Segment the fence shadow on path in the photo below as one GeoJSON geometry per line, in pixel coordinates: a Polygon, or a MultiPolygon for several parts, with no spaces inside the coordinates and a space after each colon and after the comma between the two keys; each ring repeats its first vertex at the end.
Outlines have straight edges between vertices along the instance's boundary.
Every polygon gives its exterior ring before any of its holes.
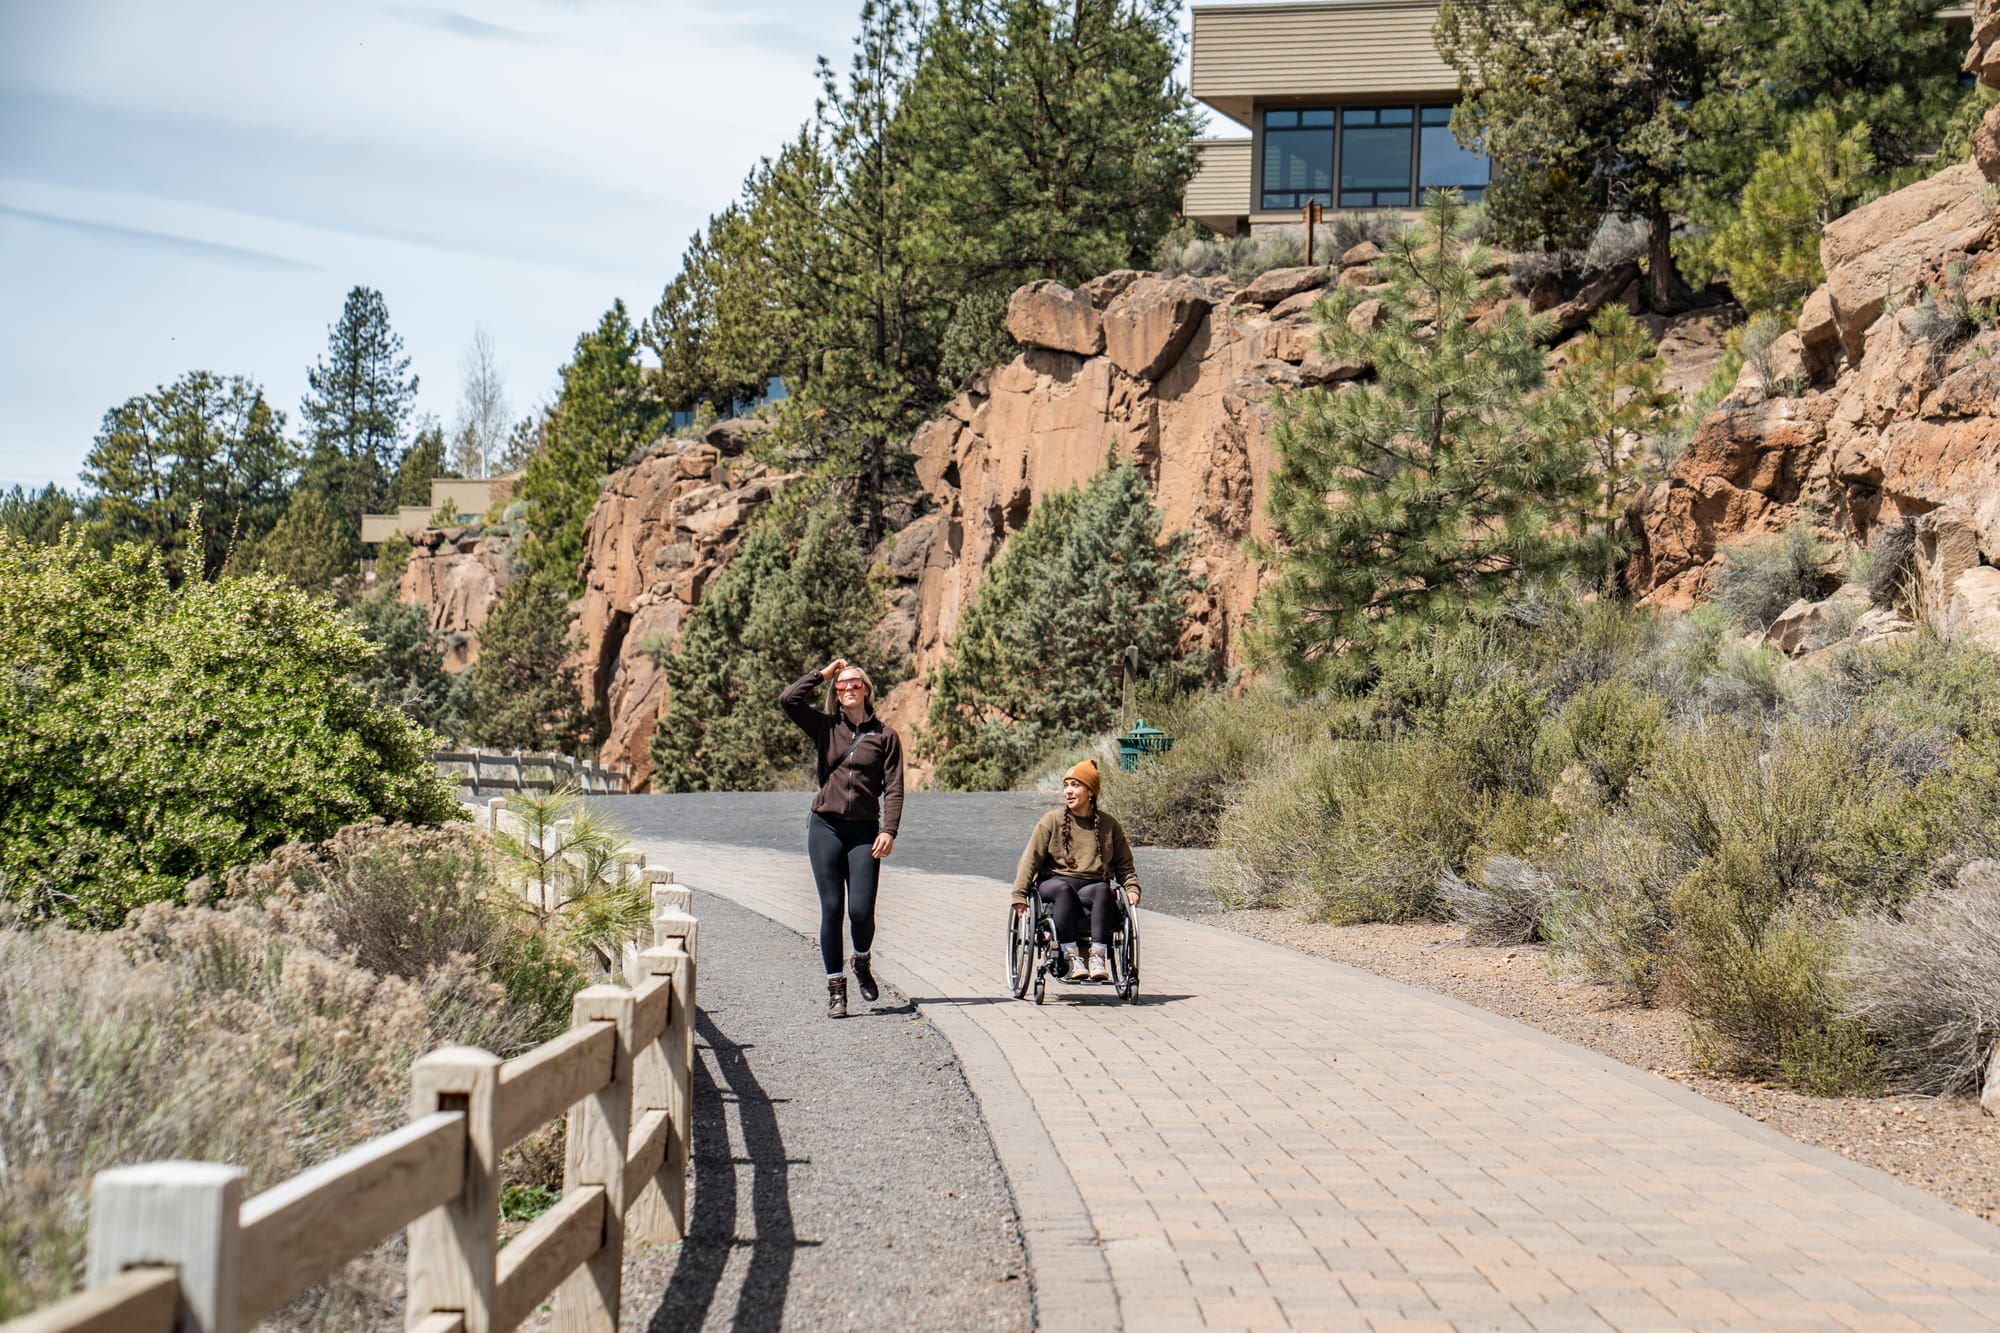
{"type": "Polygon", "coordinates": [[[749,1266],[735,1292],[735,1310],[725,1323],[736,1333],[771,1333],[781,1325],[797,1249],[818,1243],[798,1238],[791,1208],[789,1169],[774,1100],[765,1093],[750,1066],[747,1045],[735,1043],[721,1033],[705,1009],[697,1017],[697,1033],[714,1062],[716,1074],[702,1058],[694,1062],[691,1158],[696,1167],[687,1231],[663,1299],[649,1322],[650,1333],[672,1333],[701,1328],[708,1322],[734,1251],[748,1245],[749,1266]],[[738,1240],[738,1168],[750,1166],[751,1240],[738,1240]],[[745,1156],[735,1157],[729,1140],[728,1115],[734,1105],[745,1156]]]}

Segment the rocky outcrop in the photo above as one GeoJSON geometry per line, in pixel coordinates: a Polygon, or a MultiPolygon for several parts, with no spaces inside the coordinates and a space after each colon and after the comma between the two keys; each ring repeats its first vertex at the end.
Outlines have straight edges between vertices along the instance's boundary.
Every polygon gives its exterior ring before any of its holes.
{"type": "Polygon", "coordinates": [[[478,633],[514,575],[514,565],[505,539],[468,530],[430,528],[413,537],[411,554],[397,588],[398,600],[425,608],[430,628],[444,640],[443,670],[454,674],[467,669],[478,657],[478,633]]]}
{"type": "Polygon", "coordinates": [[[882,647],[909,656],[914,675],[885,699],[884,714],[906,729],[920,720],[926,703],[921,676],[938,662],[991,561],[1044,494],[1083,482],[1103,467],[1107,454],[1137,462],[1148,474],[1167,529],[1191,534],[1193,573],[1206,584],[1191,608],[1190,647],[1213,647],[1226,662],[1240,661],[1240,632],[1266,572],[1241,549],[1245,536],[1269,537],[1262,518],[1263,491],[1275,459],[1267,439],[1274,389],[1301,383],[1301,367],[1315,357],[1309,306],[1334,272],[1315,269],[1319,284],[1301,290],[1295,269],[1243,300],[1223,282],[1142,275],[1078,289],[1104,304],[1105,353],[1086,358],[1061,337],[1020,339],[1023,329],[1064,327],[1070,294],[1047,284],[1021,290],[1010,310],[1010,328],[1027,348],[917,431],[910,447],[932,510],[892,538],[885,563],[900,584],[891,611],[877,635],[882,647]]]}
{"type": "Polygon", "coordinates": [[[1970,164],[1953,167],[1857,210],[1827,227],[1821,247],[1827,281],[1807,302],[1797,324],[1745,370],[1733,393],[1706,418],[1666,478],[1639,495],[1629,516],[1636,549],[1627,574],[1633,590],[1663,608],[1689,605],[1701,595],[1720,547],[1781,530],[1804,515],[1844,541],[1867,544],[1881,527],[1918,519],[1922,599],[1941,620],[1967,568],[2000,562],[2000,331],[1979,321],[1983,291],[2000,292],[2000,229],[1995,226],[1993,191],[1970,164]]]}
{"type": "MultiPolygon", "coordinates": [[[[1975,0],[1972,27],[1972,41],[1964,67],[1987,89],[2000,89],[2000,0],[1975,0]]],[[[1975,133],[1972,144],[1973,160],[1988,181],[2000,184],[2000,104],[1989,109],[1975,133]]]]}
{"type": "Polygon", "coordinates": [[[601,754],[604,763],[624,770],[631,790],[643,790],[650,772],[650,740],[664,703],[662,678],[651,649],[674,640],[705,587],[733,554],[747,523],[794,475],[774,472],[740,454],[746,431],[715,429],[702,441],[660,440],[643,460],[612,475],[585,526],[584,595],[575,610],[587,699],[606,710],[610,732],[601,754]]]}

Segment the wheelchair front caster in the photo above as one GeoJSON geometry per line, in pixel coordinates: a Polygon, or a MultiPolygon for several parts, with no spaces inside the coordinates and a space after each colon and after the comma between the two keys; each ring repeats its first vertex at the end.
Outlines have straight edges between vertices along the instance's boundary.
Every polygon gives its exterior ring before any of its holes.
{"type": "Polygon", "coordinates": [[[1046,987],[1046,975],[1038,971],[1034,979],[1032,991],[1033,1001],[1037,1006],[1044,1003],[1046,987]]]}

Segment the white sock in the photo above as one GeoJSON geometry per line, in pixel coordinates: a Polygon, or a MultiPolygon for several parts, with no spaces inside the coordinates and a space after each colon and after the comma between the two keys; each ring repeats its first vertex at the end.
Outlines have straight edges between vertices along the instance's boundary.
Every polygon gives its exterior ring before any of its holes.
{"type": "Polygon", "coordinates": [[[845,974],[843,972],[828,974],[827,979],[831,981],[843,980],[845,974]]]}
{"type": "Polygon", "coordinates": [[[861,961],[865,961],[869,959],[870,955],[869,951],[857,951],[852,955],[854,959],[861,961]]]}

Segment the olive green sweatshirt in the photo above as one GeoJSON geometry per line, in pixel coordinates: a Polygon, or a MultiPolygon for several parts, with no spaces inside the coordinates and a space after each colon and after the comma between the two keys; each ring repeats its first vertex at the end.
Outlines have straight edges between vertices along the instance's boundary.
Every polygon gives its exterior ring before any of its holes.
{"type": "Polygon", "coordinates": [[[1026,904],[1033,883],[1052,874],[1092,881],[1115,880],[1136,894],[1141,892],[1131,848],[1116,817],[1100,811],[1088,816],[1072,816],[1069,856],[1063,855],[1062,830],[1066,809],[1052,810],[1037,823],[1019,863],[1012,895],[1014,902],[1026,904]],[[1098,820],[1104,821],[1105,842],[1108,848],[1109,874],[1099,854],[1098,820]]]}

